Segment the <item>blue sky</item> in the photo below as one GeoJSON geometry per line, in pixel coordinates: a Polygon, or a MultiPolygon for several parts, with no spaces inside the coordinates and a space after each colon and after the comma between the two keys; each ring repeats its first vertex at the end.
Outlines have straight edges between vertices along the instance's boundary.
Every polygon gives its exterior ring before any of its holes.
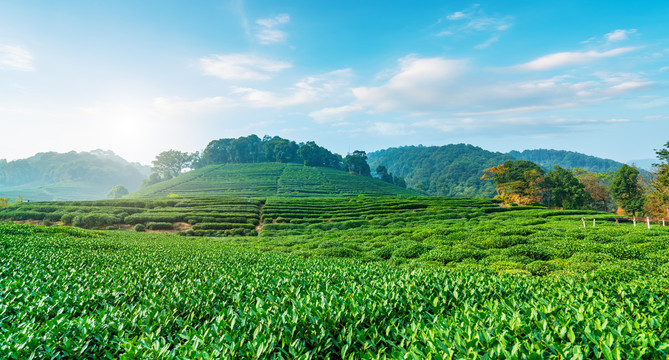
{"type": "Polygon", "coordinates": [[[203,149],[210,140],[251,134],[283,136],[298,141],[312,140],[341,154],[358,149],[372,151],[393,146],[468,143],[495,151],[547,148],[571,150],[621,161],[649,158],[669,140],[669,1],[586,1],[537,2],[387,1],[58,1],[0,1],[0,122],[4,139],[0,143],[0,158],[17,159],[43,151],[110,149],[129,160],[147,164],[161,151],[172,149],[190,152],[203,149]]]}

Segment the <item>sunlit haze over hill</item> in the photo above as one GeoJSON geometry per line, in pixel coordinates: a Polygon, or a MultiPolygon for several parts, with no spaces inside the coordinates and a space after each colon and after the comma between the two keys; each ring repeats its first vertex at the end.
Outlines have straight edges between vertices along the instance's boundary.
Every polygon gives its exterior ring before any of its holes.
{"type": "Polygon", "coordinates": [[[547,148],[575,151],[620,161],[651,158],[669,139],[669,2],[571,1],[537,2],[497,1],[197,1],[0,1],[0,158],[13,159],[29,157],[37,152],[108,149],[128,160],[148,164],[159,152],[170,149],[192,152],[203,149],[211,139],[267,134],[316,143],[341,154],[358,149],[368,151],[403,145],[440,145],[466,142],[493,151],[547,148]]]}

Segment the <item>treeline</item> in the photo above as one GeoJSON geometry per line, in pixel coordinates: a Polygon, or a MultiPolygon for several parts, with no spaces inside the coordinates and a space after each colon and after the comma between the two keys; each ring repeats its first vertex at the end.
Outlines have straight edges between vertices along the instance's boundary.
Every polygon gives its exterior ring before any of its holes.
{"type": "Polygon", "coordinates": [[[622,165],[616,172],[610,171],[599,173],[577,169],[567,170],[556,164],[552,170],[546,172],[536,163],[525,160],[510,160],[496,166],[484,170],[483,180],[491,180],[496,186],[497,198],[508,204],[527,205],[540,204],[550,207],[569,209],[589,209],[609,211],[616,207],[634,216],[641,214],[648,216],[663,217],[669,216],[669,141],[664,148],[656,151],[659,162],[656,166],[656,171],[645,176],[637,169],[628,165],[622,165]]]}
{"type": "Polygon", "coordinates": [[[372,176],[366,153],[358,150],[344,157],[318,145],[314,142],[299,143],[276,136],[265,136],[261,139],[257,135],[235,138],[224,138],[211,141],[202,152],[188,153],[172,150],[165,151],[159,154],[153,162],[152,173],[148,180],[144,180],[143,187],[178,176],[186,168],[198,169],[209,165],[271,162],[286,163],[298,163],[308,166],[332,168],[363,176],[372,176]]]}

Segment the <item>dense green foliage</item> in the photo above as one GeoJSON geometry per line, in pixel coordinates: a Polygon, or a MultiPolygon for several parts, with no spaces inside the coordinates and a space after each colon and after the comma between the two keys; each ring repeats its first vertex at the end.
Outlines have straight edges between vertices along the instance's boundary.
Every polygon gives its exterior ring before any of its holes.
{"type": "Polygon", "coordinates": [[[550,206],[559,207],[566,209],[579,209],[585,206],[590,199],[589,195],[586,193],[584,185],[574,176],[572,172],[557,165],[548,173],[546,180],[550,189],[550,193],[547,202],[550,206]]]}
{"type": "Polygon", "coordinates": [[[446,196],[493,197],[496,193],[494,184],[481,180],[484,169],[501,164],[513,158],[504,154],[487,151],[471,145],[459,144],[437,147],[411,146],[387,149],[373,152],[367,154],[370,166],[375,169],[380,165],[384,165],[388,171],[399,177],[403,178],[408,186],[425,192],[431,195],[446,196]]]}
{"type": "Polygon", "coordinates": [[[185,197],[224,196],[241,196],[258,197],[281,196],[347,196],[368,195],[372,196],[385,195],[417,195],[418,192],[398,187],[379,180],[363,176],[352,175],[344,171],[321,167],[313,167],[296,164],[270,163],[259,163],[255,164],[238,164],[216,165],[210,166],[183,174],[173,179],[149,186],[129,195],[132,198],[151,198],[164,197],[172,193],[185,197]]]}
{"type": "Polygon", "coordinates": [[[614,160],[604,159],[575,152],[570,151],[558,150],[536,149],[537,150],[512,151],[507,154],[519,160],[525,160],[533,162],[539,165],[547,171],[554,168],[556,165],[569,170],[574,168],[578,168],[586,170],[590,172],[603,173],[611,171],[617,171],[623,164],[614,160]]]}
{"type": "Polygon", "coordinates": [[[639,173],[637,169],[627,165],[623,165],[617,172],[611,183],[610,190],[613,197],[625,211],[635,214],[641,211],[644,205],[644,195],[640,184],[639,173]]]}
{"type": "MultiPolygon", "coordinates": [[[[414,198],[339,199],[320,199],[312,211],[328,215],[328,207],[340,217],[372,217],[361,229],[320,231],[320,235],[222,239],[200,239],[119,231],[93,232],[67,227],[42,227],[0,223],[0,357],[5,358],[301,358],[491,358],[663,358],[669,355],[669,309],[668,274],[669,232],[662,228],[648,229],[610,223],[583,229],[578,218],[583,212],[498,207],[490,200],[414,198]],[[387,210],[377,216],[373,209],[387,210]]],[[[311,200],[277,199],[273,209],[284,215],[300,201],[306,209],[311,200]]]]}
{"type": "Polygon", "coordinates": [[[149,168],[135,163],[129,163],[110,151],[95,150],[90,152],[80,152],[58,153],[54,152],[40,153],[28,158],[8,162],[0,158],[0,197],[10,197],[14,199],[21,195],[26,200],[35,201],[54,200],[74,200],[97,199],[105,198],[107,193],[112,186],[120,184],[132,190],[138,189],[144,177],[148,176],[149,168]]]}
{"type": "Polygon", "coordinates": [[[220,139],[211,141],[204,150],[199,158],[195,159],[194,167],[199,168],[210,165],[240,163],[278,162],[283,163],[297,163],[312,166],[327,167],[341,170],[344,169],[344,163],[341,156],[319,146],[312,141],[298,144],[293,141],[276,136],[272,137],[266,136],[261,139],[255,135],[245,137],[220,139]]]}

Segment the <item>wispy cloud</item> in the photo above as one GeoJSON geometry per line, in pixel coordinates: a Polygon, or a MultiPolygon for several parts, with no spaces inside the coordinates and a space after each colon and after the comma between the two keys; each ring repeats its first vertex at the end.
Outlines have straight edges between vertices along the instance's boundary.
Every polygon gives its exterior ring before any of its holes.
{"type": "MultiPolygon", "coordinates": [[[[498,33],[509,29],[513,26],[512,18],[508,16],[495,17],[486,15],[479,5],[475,4],[466,9],[452,13],[446,16],[446,19],[449,20],[448,25],[445,29],[438,33],[437,36],[451,36],[460,35],[477,32],[491,32],[498,33]]],[[[495,36],[497,39],[490,42],[485,46],[481,46],[476,48],[484,48],[488,46],[499,39],[499,36],[495,36]]]]}
{"type": "Polygon", "coordinates": [[[488,47],[499,40],[499,36],[493,36],[484,42],[475,46],[476,49],[484,49],[488,47]]]}
{"type": "Polygon", "coordinates": [[[272,75],[293,66],[290,63],[281,61],[272,60],[255,55],[247,54],[227,54],[225,55],[212,55],[208,57],[204,57],[200,59],[200,64],[204,74],[218,77],[227,80],[263,80],[270,79],[272,75]]]}
{"type": "Polygon", "coordinates": [[[34,64],[33,66],[34,57],[28,50],[21,46],[0,44],[0,69],[4,69],[24,71],[34,71],[34,64]]]}
{"type": "Polygon", "coordinates": [[[328,98],[336,98],[344,89],[348,88],[350,77],[353,75],[351,69],[342,69],[318,75],[308,76],[299,81],[291,87],[280,92],[271,91],[248,87],[234,87],[232,92],[238,96],[237,100],[240,105],[261,108],[276,108],[313,103],[328,98]]]}
{"type": "Polygon", "coordinates": [[[630,29],[626,30],[622,29],[618,29],[610,33],[605,34],[605,38],[606,38],[608,42],[613,42],[618,41],[625,40],[629,37],[627,36],[634,33],[638,30],[634,29],[630,29]]]}
{"type": "Polygon", "coordinates": [[[638,47],[623,47],[601,52],[593,50],[581,52],[563,52],[555,53],[543,56],[529,62],[512,67],[518,70],[524,70],[533,71],[548,70],[559,67],[574,65],[584,64],[598,59],[616,56],[636,50],[638,47]]]}
{"type": "Polygon", "coordinates": [[[268,18],[260,19],[256,20],[256,24],[260,26],[260,30],[256,33],[256,37],[260,42],[262,44],[269,44],[281,42],[285,41],[288,35],[283,31],[276,28],[289,22],[290,22],[290,16],[287,14],[280,14],[272,18],[268,18]]]}
{"type": "Polygon", "coordinates": [[[343,105],[345,106],[323,108],[323,109],[311,112],[309,115],[311,117],[318,123],[322,124],[327,123],[339,123],[344,121],[347,117],[364,111],[364,107],[359,105],[343,105]]]}

